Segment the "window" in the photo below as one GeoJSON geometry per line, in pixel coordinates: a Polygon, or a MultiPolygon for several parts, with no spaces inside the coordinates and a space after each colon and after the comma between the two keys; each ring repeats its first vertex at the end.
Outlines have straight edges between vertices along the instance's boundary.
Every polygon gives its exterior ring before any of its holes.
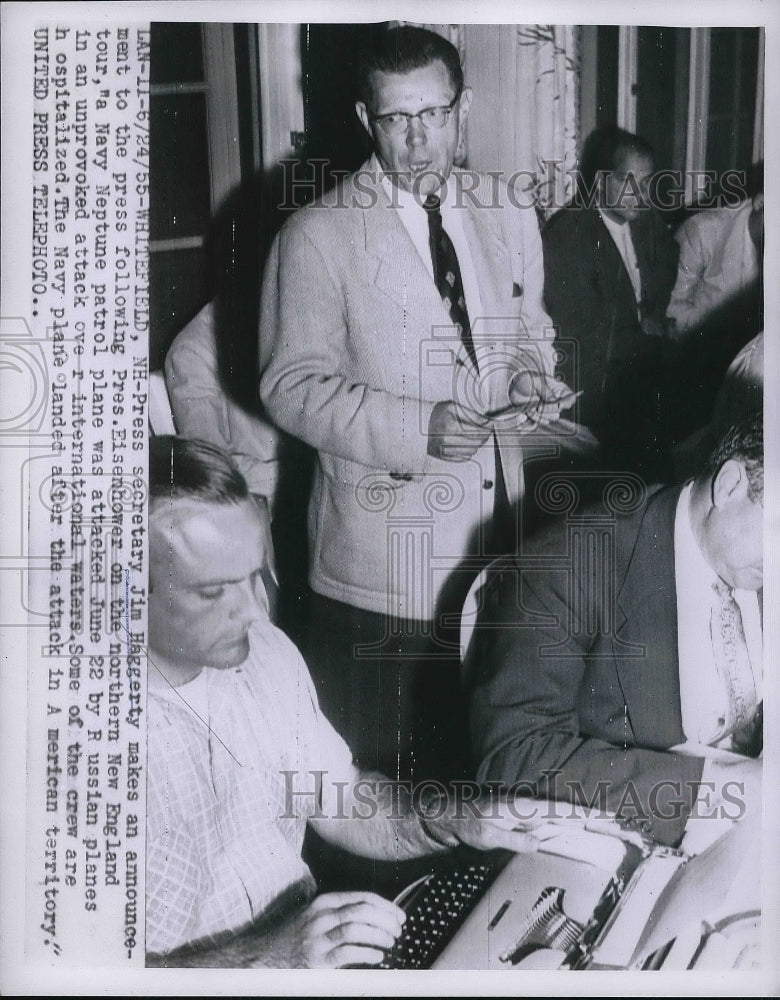
{"type": "Polygon", "coordinates": [[[759,65],[759,28],[712,28],[710,32],[710,72],[706,143],[706,167],[720,173],[730,168],[746,169],[752,161],[754,144],[753,139],[757,85],[756,69],[759,65]]]}
{"type": "MultiPolygon", "coordinates": [[[[237,59],[237,39],[241,53],[248,52],[248,26],[181,23],[155,23],[151,29],[150,216],[150,294],[151,298],[150,369],[160,368],[173,337],[213,294],[206,266],[204,243],[212,215],[227,195],[242,179],[242,145],[239,140],[238,82],[243,73],[242,86],[251,87],[244,61],[237,59]]],[[[254,160],[252,134],[243,145],[250,150],[249,163],[254,160]]]]}
{"type": "Polygon", "coordinates": [[[657,166],[687,171],[689,183],[686,200],[693,200],[698,190],[692,178],[693,172],[715,171],[717,175],[728,169],[745,170],[763,156],[763,28],[657,28],[653,27],[598,28],[597,94],[599,98],[598,124],[607,124],[612,104],[608,99],[614,81],[617,86],[616,123],[649,139],[657,151],[657,166]]]}

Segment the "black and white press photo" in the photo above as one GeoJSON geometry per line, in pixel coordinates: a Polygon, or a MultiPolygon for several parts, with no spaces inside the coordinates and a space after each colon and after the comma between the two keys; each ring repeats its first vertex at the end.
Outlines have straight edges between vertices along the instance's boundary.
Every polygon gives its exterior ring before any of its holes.
{"type": "Polygon", "coordinates": [[[775,137],[770,127],[776,18],[760,4],[687,4],[680,10],[559,5],[473,9],[427,6],[187,4],[3,4],[2,554],[4,661],[4,981],[10,995],[111,991],[220,993],[589,993],[593,971],[605,992],[768,994],[777,988],[776,806],[764,789],[776,775],[776,426],[775,137]]]}

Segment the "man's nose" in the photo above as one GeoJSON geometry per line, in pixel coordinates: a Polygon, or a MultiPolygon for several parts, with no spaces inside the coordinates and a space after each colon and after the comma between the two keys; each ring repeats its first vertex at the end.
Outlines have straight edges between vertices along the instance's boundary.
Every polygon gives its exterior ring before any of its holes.
{"type": "Polygon", "coordinates": [[[424,144],[427,140],[427,133],[419,117],[415,117],[410,119],[408,124],[406,142],[411,146],[424,144]]]}
{"type": "Polygon", "coordinates": [[[236,585],[231,615],[234,621],[239,622],[243,625],[248,626],[255,621],[266,616],[268,608],[266,593],[262,580],[243,580],[236,585]]]}

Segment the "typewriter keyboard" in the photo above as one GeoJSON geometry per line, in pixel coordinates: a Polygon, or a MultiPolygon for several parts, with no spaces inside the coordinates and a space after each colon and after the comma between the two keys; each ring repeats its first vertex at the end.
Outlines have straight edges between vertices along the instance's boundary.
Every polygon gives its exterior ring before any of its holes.
{"type": "Polygon", "coordinates": [[[379,967],[385,969],[427,969],[446,946],[478,900],[487,890],[497,872],[497,865],[475,863],[447,872],[430,875],[414,889],[406,901],[399,901],[407,915],[402,934],[379,967]]]}

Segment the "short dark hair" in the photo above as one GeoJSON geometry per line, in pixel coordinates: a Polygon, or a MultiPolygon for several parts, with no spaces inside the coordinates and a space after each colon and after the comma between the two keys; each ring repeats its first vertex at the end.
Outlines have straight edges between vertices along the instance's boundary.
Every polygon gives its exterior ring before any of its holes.
{"type": "Polygon", "coordinates": [[[652,145],[641,136],[631,133],[614,125],[602,127],[591,132],[585,141],[580,159],[579,179],[580,185],[592,191],[599,174],[613,171],[617,168],[620,158],[627,153],[647,156],[654,160],[654,151],[652,145]]]}
{"type": "Polygon", "coordinates": [[[150,438],[150,510],[161,502],[187,498],[215,504],[236,504],[249,498],[248,486],[243,476],[230,458],[218,448],[202,440],[162,435],[150,438]]]}
{"type": "Polygon", "coordinates": [[[751,500],[763,501],[764,455],[763,428],[763,415],[759,413],[731,425],[723,434],[712,450],[707,460],[704,471],[713,476],[723,464],[730,459],[738,459],[745,465],[749,486],[748,495],[751,500]]]}
{"type": "Polygon", "coordinates": [[[359,99],[369,104],[372,95],[371,86],[371,77],[376,72],[403,74],[426,67],[438,60],[445,66],[456,94],[463,89],[464,78],[458,51],[450,42],[435,32],[417,27],[401,26],[387,29],[383,27],[377,34],[372,34],[370,42],[360,53],[357,72],[357,90],[359,99]]]}

